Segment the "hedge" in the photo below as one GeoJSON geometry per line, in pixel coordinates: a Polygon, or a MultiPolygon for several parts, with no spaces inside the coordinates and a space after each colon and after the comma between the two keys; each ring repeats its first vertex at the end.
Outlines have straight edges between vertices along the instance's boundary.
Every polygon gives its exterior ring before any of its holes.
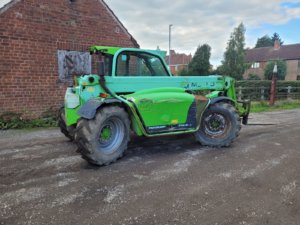
{"type": "MultiPolygon", "coordinates": [[[[253,87],[270,87],[271,85],[271,80],[242,80],[240,81],[236,81],[236,87],[248,87],[246,88],[253,87]]],[[[277,87],[286,87],[290,86],[294,88],[300,88],[300,81],[277,81],[277,87]]]]}
{"type": "MultiPolygon", "coordinates": [[[[271,81],[269,80],[243,80],[241,81],[237,81],[235,87],[236,85],[236,91],[238,95],[241,86],[242,90],[242,98],[246,98],[254,100],[258,100],[261,99],[262,95],[261,90],[262,92],[262,88],[264,89],[264,93],[263,95],[265,99],[268,99],[270,94],[271,81]]],[[[283,99],[289,97],[298,99],[300,95],[300,81],[277,81],[277,99],[283,99]],[[287,87],[290,87],[288,86],[292,87],[290,91],[290,94],[288,95],[287,87]]]]}

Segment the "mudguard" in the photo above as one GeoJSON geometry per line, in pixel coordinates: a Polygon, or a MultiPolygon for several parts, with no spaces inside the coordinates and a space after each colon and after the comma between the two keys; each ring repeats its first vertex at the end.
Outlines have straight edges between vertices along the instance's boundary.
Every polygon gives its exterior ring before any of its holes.
{"type": "Polygon", "coordinates": [[[230,98],[221,96],[216,98],[211,99],[210,105],[220,102],[227,102],[232,103],[233,106],[238,107],[241,109],[242,107],[242,110],[238,110],[239,112],[239,116],[242,117],[242,123],[245,125],[247,125],[248,121],[248,118],[250,110],[251,101],[238,101],[236,102],[230,98]],[[241,107],[237,106],[237,102],[243,105],[241,107]]]}
{"type": "Polygon", "coordinates": [[[221,96],[219,97],[218,97],[211,99],[210,103],[211,105],[216,103],[224,101],[222,102],[229,102],[233,104],[235,107],[236,103],[236,102],[232,100],[232,99],[228,97],[221,96]]]}
{"type": "Polygon", "coordinates": [[[95,116],[98,108],[103,104],[116,103],[116,102],[121,103],[121,101],[117,99],[92,99],[88,101],[78,110],[77,114],[81,117],[87,119],[93,119],[95,116]]]}

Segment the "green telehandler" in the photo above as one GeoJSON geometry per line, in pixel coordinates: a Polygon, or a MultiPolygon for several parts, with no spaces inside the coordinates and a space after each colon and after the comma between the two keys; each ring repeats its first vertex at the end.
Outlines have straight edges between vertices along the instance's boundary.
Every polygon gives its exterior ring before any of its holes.
{"type": "Polygon", "coordinates": [[[234,79],[228,76],[213,75],[209,76],[189,76],[181,77],[172,75],[165,63],[161,51],[102,46],[91,46],[89,50],[91,54],[95,54],[97,59],[97,74],[89,74],[74,78],[74,85],[66,90],[64,106],[60,112],[59,125],[63,133],[77,144],[82,157],[92,164],[101,165],[107,165],[122,157],[130,138],[130,132],[133,131],[136,135],[149,137],[187,133],[194,133],[195,138],[201,145],[216,147],[228,146],[238,137],[241,127],[241,121],[246,125],[250,107],[250,101],[237,101],[234,84],[234,79]]]}

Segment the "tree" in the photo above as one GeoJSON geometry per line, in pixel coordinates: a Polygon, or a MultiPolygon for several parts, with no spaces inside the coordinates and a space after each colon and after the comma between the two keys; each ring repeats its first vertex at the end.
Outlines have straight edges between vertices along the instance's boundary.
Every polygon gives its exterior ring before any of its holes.
{"type": "Polygon", "coordinates": [[[230,37],[229,41],[228,41],[226,50],[224,54],[224,59],[223,59],[221,68],[222,74],[230,75],[231,76],[238,80],[243,78],[243,72],[244,74],[246,68],[245,59],[245,28],[242,22],[238,27],[236,27],[230,37]]]}
{"type": "Polygon", "coordinates": [[[223,74],[222,67],[220,64],[216,69],[213,69],[210,73],[210,75],[222,75],[223,74]]]}
{"type": "Polygon", "coordinates": [[[286,75],[287,65],[286,67],[286,62],[282,60],[273,60],[268,62],[265,69],[264,74],[266,80],[270,80],[272,79],[273,71],[275,63],[277,64],[277,71],[278,69],[277,78],[279,80],[284,80],[286,75]]]}
{"type": "Polygon", "coordinates": [[[262,37],[257,39],[256,45],[255,48],[266,47],[270,47],[274,45],[274,43],[271,38],[267,35],[265,35],[262,37]]]}
{"type": "Polygon", "coordinates": [[[258,38],[256,43],[255,48],[266,47],[270,47],[274,46],[275,39],[276,41],[277,39],[280,43],[281,46],[284,42],[281,39],[278,33],[275,32],[272,37],[269,37],[269,35],[264,35],[263,37],[259,38],[258,38]]]}
{"type": "Polygon", "coordinates": [[[187,68],[184,68],[182,69],[178,72],[179,77],[180,76],[188,76],[189,74],[189,72],[187,68]]]}
{"type": "Polygon", "coordinates": [[[273,43],[273,46],[276,39],[277,40],[278,40],[281,46],[284,42],[281,40],[281,39],[278,33],[275,32],[272,37],[271,39],[273,43]]]}
{"type": "Polygon", "coordinates": [[[208,75],[211,66],[210,61],[211,51],[211,47],[207,44],[202,44],[204,45],[199,45],[191,61],[188,66],[188,73],[192,75],[208,75]]]}

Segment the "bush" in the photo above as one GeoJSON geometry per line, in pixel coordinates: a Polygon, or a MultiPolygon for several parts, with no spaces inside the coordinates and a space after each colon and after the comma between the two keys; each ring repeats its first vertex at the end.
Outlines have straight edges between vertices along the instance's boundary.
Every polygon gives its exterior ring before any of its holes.
{"type": "MultiPolygon", "coordinates": [[[[271,81],[269,80],[243,80],[239,81],[236,81],[236,87],[254,87],[252,88],[259,87],[270,87],[271,85],[271,81]]],[[[279,80],[278,82],[277,80],[277,87],[286,87],[290,86],[296,88],[300,88],[300,81],[283,81],[279,80]]]]}
{"type": "Polygon", "coordinates": [[[261,80],[261,78],[256,74],[249,74],[248,78],[246,79],[249,80],[261,80]]]}
{"type": "Polygon", "coordinates": [[[184,69],[181,69],[178,73],[179,76],[189,76],[189,72],[187,68],[182,68],[184,69]]]}
{"type": "Polygon", "coordinates": [[[38,127],[56,127],[57,125],[57,118],[58,120],[57,112],[53,111],[48,111],[44,113],[43,113],[41,118],[34,119],[28,120],[30,119],[23,119],[21,115],[21,114],[9,112],[1,114],[0,117],[0,130],[13,129],[35,128],[38,127]]]}
{"type": "Polygon", "coordinates": [[[277,69],[278,71],[277,76],[278,80],[284,80],[286,75],[287,67],[286,62],[282,60],[276,60],[272,61],[269,61],[266,66],[264,74],[265,78],[265,79],[270,80],[272,79],[273,71],[275,63],[277,64],[277,69]]]}

